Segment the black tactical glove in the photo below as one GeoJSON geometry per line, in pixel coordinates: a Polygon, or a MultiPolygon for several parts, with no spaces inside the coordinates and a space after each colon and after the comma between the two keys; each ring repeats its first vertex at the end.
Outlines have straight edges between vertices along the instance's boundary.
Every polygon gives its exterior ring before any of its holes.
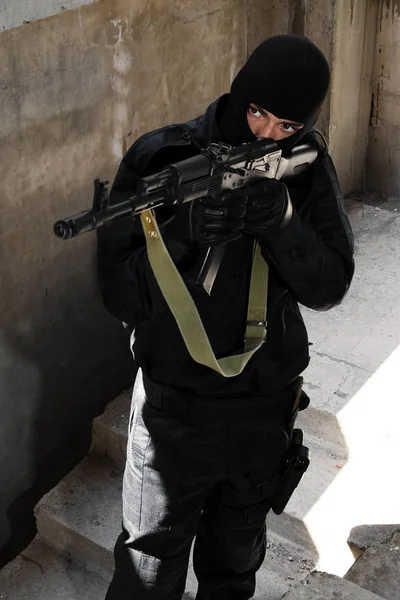
{"type": "Polygon", "coordinates": [[[248,198],[247,203],[246,213],[243,231],[256,237],[264,237],[279,230],[284,229],[291,220],[293,209],[289,194],[286,185],[275,179],[265,179],[246,188],[245,192],[248,198]]]}
{"type": "Polygon", "coordinates": [[[193,201],[191,211],[192,238],[202,247],[217,246],[238,239],[241,235],[244,224],[244,219],[246,211],[246,203],[247,197],[242,193],[234,193],[228,192],[215,199],[210,196],[193,201]]]}

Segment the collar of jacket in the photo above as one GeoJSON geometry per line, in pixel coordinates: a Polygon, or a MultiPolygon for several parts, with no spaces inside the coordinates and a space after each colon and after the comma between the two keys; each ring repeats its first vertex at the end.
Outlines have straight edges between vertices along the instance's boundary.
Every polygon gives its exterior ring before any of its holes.
{"type": "Polygon", "coordinates": [[[227,105],[229,94],[225,94],[210,104],[204,114],[182,125],[191,136],[194,143],[202,148],[205,148],[214,142],[219,142],[223,141],[222,134],[217,123],[217,113],[222,107],[227,105]]]}

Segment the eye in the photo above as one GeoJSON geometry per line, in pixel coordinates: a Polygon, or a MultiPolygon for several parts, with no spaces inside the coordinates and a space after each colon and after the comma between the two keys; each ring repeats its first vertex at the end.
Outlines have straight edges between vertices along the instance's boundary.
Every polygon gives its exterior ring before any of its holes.
{"type": "Polygon", "coordinates": [[[288,123],[283,123],[282,122],[281,127],[285,132],[289,133],[293,133],[298,130],[293,127],[293,126],[288,123]]]}
{"type": "Polygon", "coordinates": [[[249,106],[248,112],[253,116],[257,118],[263,117],[262,113],[255,107],[253,106],[249,106]]]}

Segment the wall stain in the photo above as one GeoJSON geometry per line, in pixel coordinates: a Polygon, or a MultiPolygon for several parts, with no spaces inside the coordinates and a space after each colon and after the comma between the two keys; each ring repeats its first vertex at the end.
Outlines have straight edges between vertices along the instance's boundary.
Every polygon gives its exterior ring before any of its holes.
{"type": "Polygon", "coordinates": [[[375,116],[378,120],[379,116],[379,112],[380,92],[380,83],[378,80],[376,91],[375,111],[375,116]]]}
{"type": "Polygon", "coordinates": [[[373,92],[371,95],[370,115],[370,119],[369,120],[371,124],[373,117],[374,119],[375,111],[375,105],[374,107],[375,101],[375,95],[373,92]]]}
{"type": "Polygon", "coordinates": [[[305,8],[305,4],[304,0],[290,0],[289,8],[290,20],[290,27],[289,29],[291,34],[300,35],[305,35],[305,15],[306,13],[305,8]]]}
{"type": "Polygon", "coordinates": [[[350,25],[352,25],[354,16],[354,0],[350,0],[350,25]]]}
{"type": "Polygon", "coordinates": [[[198,16],[182,20],[183,25],[184,24],[188,24],[193,23],[201,19],[202,19],[213,16],[215,14],[222,12],[222,9],[217,9],[212,11],[198,15],[198,16]]]}
{"type": "Polygon", "coordinates": [[[392,20],[393,22],[396,18],[400,17],[400,0],[386,0],[387,17],[388,17],[390,12],[392,13],[392,20]]]}
{"type": "Polygon", "coordinates": [[[379,33],[383,32],[382,31],[383,13],[383,2],[384,1],[380,0],[379,15],[379,33]]]}

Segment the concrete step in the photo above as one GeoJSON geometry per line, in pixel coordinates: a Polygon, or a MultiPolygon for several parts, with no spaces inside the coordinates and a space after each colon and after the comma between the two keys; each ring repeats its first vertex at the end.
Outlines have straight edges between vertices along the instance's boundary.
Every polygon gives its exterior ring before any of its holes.
{"type": "Polygon", "coordinates": [[[65,556],[70,556],[83,567],[103,578],[108,579],[113,570],[113,547],[121,528],[122,508],[122,471],[116,469],[112,463],[106,460],[100,460],[95,456],[90,456],[83,461],[39,502],[35,509],[38,530],[48,543],[65,556]]]}
{"type": "Polygon", "coordinates": [[[364,525],[353,527],[347,540],[349,546],[355,559],[358,559],[367,549],[372,547],[390,543],[395,534],[400,534],[400,523],[393,523],[389,524],[380,524],[364,525]]]}
{"type": "MultiPolygon", "coordinates": [[[[39,502],[35,510],[39,534],[63,556],[71,556],[75,562],[85,569],[106,580],[110,580],[113,570],[113,546],[120,532],[122,470],[117,468],[109,459],[92,454],[79,465],[39,502]]],[[[292,585],[307,576],[314,564],[311,554],[300,545],[301,539],[300,534],[294,535],[295,543],[269,532],[267,557],[258,577],[258,590],[256,598],[266,600],[280,600],[292,585]]],[[[189,598],[195,594],[196,580],[190,569],[187,593],[189,598]]]]}
{"type": "Polygon", "coordinates": [[[32,543],[17,557],[0,571],[0,600],[100,600],[104,598],[107,587],[106,581],[72,562],[70,558],[60,555],[47,545],[40,536],[36,536],[32,543]]]}
{"type": "Polygon", "coordinates": [[[114,400],[109,403],[103,413],[93,421],[92,432],[92,451],[102,455],[106,456],[117,465],[123,467],[126,457],[126,451],[127,435],[131,401],[132,389],[127,389],[114,400]]]}
{"type": "Polygon", "coordinates": [[[346,574],[345,579],[354,583],[379,595],[386,600],[395,600],[400,598],[400,527],[388,541],[370,547],[365,550],[346,574]]]}
{"type": "MultiPolygon", "coordinates": [[[[382,597],[375,594],[337,576],[321,572],[315,572],[310,575],[302,582],[293,587],[288,594],[284,596],[284,600],[382,600],[382,597]]],[[[392,598],[399,598],[395,596],[392,598]]]]}
{"type": "MultiPolygon", "coordinates": [[[[4,568],[0,572],[0,600],[104,600],[109,582],[84,569],[70,557],[66,558],[48,545],[38,534],[30,545],[19,555],[4,568]]],[[[196,596],[190,591],[185,593],[182,600],[191,600],[196,596]]]]}

